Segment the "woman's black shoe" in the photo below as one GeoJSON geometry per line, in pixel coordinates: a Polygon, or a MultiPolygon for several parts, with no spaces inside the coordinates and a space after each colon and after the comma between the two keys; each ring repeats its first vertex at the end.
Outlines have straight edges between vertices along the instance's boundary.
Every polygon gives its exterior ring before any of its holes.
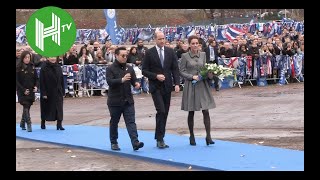
{"type": "Polygon", "coordinates": [[[45,122],[45,120],[41,120],[41,129],[46,129],[45,122]]]}
{"type": "Polygon", "coordinates": [[[57,130],[65,130],[62,126],[62,121],[57,121],[57,130]]]}
{"type": "Polygon", "coordinates": [[[207,146],[210,144],[215,144],[214,140],[213,142],[211,138],[206,138],[206,142],[207,146]]]}
{"type": "Polygon", "coordinates": [[[194,136],[190,136],[189,138],[190,142],[190,145],[195,146],[196,146],[195,137],[194,136]]]}
{"type": "Polygon", "coordinates": [[[57,126],[57,130],[66,130],[61,126],[57,126]]]}

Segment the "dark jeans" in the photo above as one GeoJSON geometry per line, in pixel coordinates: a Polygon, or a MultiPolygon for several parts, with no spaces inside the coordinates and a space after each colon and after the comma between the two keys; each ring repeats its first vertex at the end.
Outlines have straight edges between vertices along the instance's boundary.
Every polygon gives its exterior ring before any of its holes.
{"type": "Polygon", "coordinates": [[[156,122],[155,139],[157,139],[157,141],[163,141],[163,139],[165,135],[165,131],[167,119],[169,111],[171,96],[171,92],[168,93],[166,92],[162,89],[157,89],[156,91],[152,93],[153,102],[157,112],[156,115],[156,122]]]}
{"type": "Polygon", "coordinates": [[[135,121],[135,111],[134,104],[132,104],[126,103],[125,105],[121,106],[108,106],[111,118],[110,121],[110,142],[113,144],[118,144],[117,140],[118,138],[118,124],[120,120],[121,115],[123,114],[124,119],[128,133],[130,137],[132,144],[136,141],[138,141],[138,136],[137,129],[135,121]]]}

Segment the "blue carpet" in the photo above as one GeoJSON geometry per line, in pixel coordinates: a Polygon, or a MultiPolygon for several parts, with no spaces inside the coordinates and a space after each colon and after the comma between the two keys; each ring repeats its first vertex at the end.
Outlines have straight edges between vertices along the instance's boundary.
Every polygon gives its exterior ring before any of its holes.
{"type": "Polygon", "coordinates": [[[197,146],[189,146],[189,137],[169,134],[166,134],[165,141],[170,147],[165,149],[157,149],[154,137],[154,132],[146,131],[138,131],[140,141],[144,142],[145,146],[137,151],[133,151],[130,140],[126,129],[119,128],[119,136],[118,141],[121,151],[113,151],[110,149],[109,132],[109,127],[73,125],[65,125],[66,131],[57,131],[55,126],[47,125],[47,130],[42,130],[38,124],[33,124],[33,132],[22,131],[18,123],[16,126],[16,137],[20,138],[65,145],[116,154],[123,156],[132,157],[139,159],[187,167],[192,166],[193,169],[233,171],[304,171],[304,151],[300,151],[250,144],[216,140],[214,145],[206,146],[204,138],[196,138],[197,146]]]}

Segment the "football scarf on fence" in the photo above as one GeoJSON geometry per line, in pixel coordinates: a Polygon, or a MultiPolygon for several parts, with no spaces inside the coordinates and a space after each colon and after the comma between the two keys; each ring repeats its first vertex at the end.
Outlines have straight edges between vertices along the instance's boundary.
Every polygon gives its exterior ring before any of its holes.
{"type": "Polygon", "coordinates": [[[299,79],[299,81],[304,81],[304,78],[302,74],[302,68],[303,54],[295,54],[293,57],[293,61],[295,76],[293,76],[299,79]]]}
{"type": "Polygon", "coordinates": [[[244,57],[246,58],[246,65],[247,63],[246,69],[246,73],[249,78],[251,76],[251,72],[252,68],[251,70],[252,66],[252,56],[248,56],[244,57]]]}
{"type": "Polygon", "coordinates": [[[258,63],[257,59],[258,58],[254,59],[253,66],[252,64],[253,72],[252,78],[257,79],[258,78],[258,74],[257,63],[258,63]]]}
{"type": "Polygon", "coordinates": [[[72,65],[63,65],[62,68],[63,75],[64,79],[65,93],[68,93],[72,95],[74,94],[73,84],[74,82],[74,74],[72,65]]]}
{"type": "Polygon", "coordinates": [[[102,66],[98,65],[97,68],[97,74],[96,87],[100,88],[107,89],[106,73],[106,66],[102,66]]]}
{"type": "Polygon", "coordinates": [[[237,81],[239,84],[243,84],[246,74],[246,66],[247,68],[246,63],[247,61],[245,57],[241,57],[243,58],[239,58],[238,61],[239,64],[236,70],[237,81]]]}
{"type": "Polygon", "coordinates": [[[284,57],[281,55],[276,55],[275,60],[274,68],[279,69],[281,69],[280,65],[281,59],[284,57]]]}
{"type": "Polygon", "coordinates": [[[226,66],[230,68],[233,68],[238,66],[238,62],[236,61],[238,61],[238,57],[231,57],[229,58],[219,58],[218,61],[220,61],[219,64],[223,64],[221,65],[226,66]]]}
{"type": "Polygon", "coordinates": [[[286,75],[288,69],[289,69],[288,67],[290,58],[287,54],[286,56],[282,56],[282,57],[279,63],[280,71],[280,76],[279,83],[280,85],[284,85],[286,82],[286,75]]]}
{"type": "Polygon", "coordinates": [[[104,89],[108,89],[108,84],[107,86],[106,78],[105,73],[106,75],[106,70],[107,66],[106,65],[102,65],[88,64],[89,65],[85,65],[84,68],[80,68],[82,75],[81,77],[83,78],[82,81],[84,83],[88,83],[91,87],[104,89]]]}

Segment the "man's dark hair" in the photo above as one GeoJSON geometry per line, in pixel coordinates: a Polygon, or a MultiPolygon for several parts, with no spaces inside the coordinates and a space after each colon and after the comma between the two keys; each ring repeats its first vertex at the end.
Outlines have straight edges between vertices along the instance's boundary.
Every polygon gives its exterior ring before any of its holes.
{"type": "Polygon", "coordinates": [[[209,44],[209,45],[213,43],[215,40],[211,39],[210,38],[208,42],[209,44]]]}
{"type": "Polygon", "coordinates": [[[118,55],[120,54],[120,50],[125,50],[126,51],[127,50],[126,47],[122,46],[123,47],[119,47],[115,50],[115,54],[118,55]]]}

